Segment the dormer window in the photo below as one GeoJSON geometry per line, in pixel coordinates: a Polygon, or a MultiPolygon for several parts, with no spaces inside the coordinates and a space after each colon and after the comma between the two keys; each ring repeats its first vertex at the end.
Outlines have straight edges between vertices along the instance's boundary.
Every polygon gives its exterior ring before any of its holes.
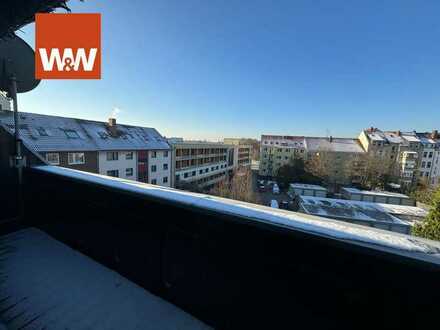
{"type": "Polygon", "coordinates": [[[46,128],[40,127],[38,128],[37,129],[37,130],[40,136],[48,136],[48,134],[46,130],[44,129],[46,128]]]}
{"type": "Polygon", "coordinates": [[[71,139],[79,139],[80,137],[78,133],[74,130],[66,130],[64,131],[67,137],[71,139]]]}

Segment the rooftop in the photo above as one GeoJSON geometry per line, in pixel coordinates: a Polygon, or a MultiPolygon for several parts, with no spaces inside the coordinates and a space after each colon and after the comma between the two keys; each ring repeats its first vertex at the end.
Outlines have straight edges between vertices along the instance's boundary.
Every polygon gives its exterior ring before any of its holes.
{"type": "Polygon", "coordinates": [[[327,151],[347,153],[364,153],[364,150],[357,139],[345,138],[337,138],[331,137],[333,138],[319,137],[306,137],[305,140],[307,149],[314,152],[321,151],[327,151]]]}
{"type": "MultiPolygon", "coordinates": [[[[108,123],[95,121],[29,113],[19,113],[20,135],[25,146],[31,150],[39,152],[62,151],[129,150],[144,150],[149,149],[162,150],[166,150],[170,148],[165,138],[160,135],[156,129],[129,125],[117,124],[113,128],[109,128],[108,123]]],[[[9,133],[14,134],[13,112],[9,111],[0,111],[0,126],[3,126],[9,133]]]]}
{"type": "Polygon", "coordinates": [[[408,223],[399,219],[393,215],[388,213],[386,208],[381,204],[348,200],[326,198],[307,196],[301,196],[301,204],[306,210],[310,214],[328,217],[332,217],[352,219],[379,222],[384,222],[408,225],[408,223]]]}
{"type": "Polygon", "coordinates": [[[342,187],[341,189],[352,194],[372,195],[380,196],[395,197],[401,198],[405,198],[409,199],[410,197],[406,195],[399,193],[384,191],[373,191],[361,190],[356,188],[348,187],[342,187]]]}
{"type": "Polygon", "coordinates": [[[310,184],[296,183],[291,183],[290,186],[291,187],[293,188],[306,189],[320,190],[327,191],[327,189],[321,186],[317,185],[310,184]]]}

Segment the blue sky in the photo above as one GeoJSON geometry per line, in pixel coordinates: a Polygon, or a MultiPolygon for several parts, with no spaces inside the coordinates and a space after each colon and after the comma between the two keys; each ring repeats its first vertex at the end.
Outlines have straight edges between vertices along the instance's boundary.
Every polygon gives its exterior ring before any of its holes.
{"type": "MultiPolygon", "coordinates": [[[[258,137],[262,134],[270,134],[356,136],[361,129],[371,126],[387,129],[416,130],[431,130],[440,126],[440,1],[414,0],[363,1],[225,0],[140,0],[84,1],[70,0],[72,12],[98,12],[102,14],[103,52],[102,79],[97,81],[76,80],[44,80],[36,90],[20,96],[20,110],[25,111],[102,120],[106,120],[115,106],[121,109],[117,117],[119,122],[156,127],[163,135],[214,140],[224,137],[258,137]]],[[[19,34],[34,46],[34,26],[30,25],[19,34]]]]}

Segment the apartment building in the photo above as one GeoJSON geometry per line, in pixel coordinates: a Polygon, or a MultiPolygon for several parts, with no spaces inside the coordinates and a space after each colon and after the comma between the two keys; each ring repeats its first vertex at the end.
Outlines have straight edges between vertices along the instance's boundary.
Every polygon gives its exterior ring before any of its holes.
{"type": "Polygon", "coordinates": [[[172,148],[172,160],[173,185],[177,187],[187,184],[194,184],[202,188],[208,189],[217,183],[228,178],[233,173],[235,160],[235,149],[233,145],[228,145],[221,143],[194,141],[184,141],[181,139],[171,139],[169,142],[172,148]]]}
{"type": "Polygon", "coordinates": [[[261,157],[259,174],[264,177],[274,177],[280,167],[289,163],[292,159],[299,158],[306,160],[315,157],[330,157],[332,166],[329,170],[333,183],[342,184],[352,183],[347,181],[351,176],[347,174],[348,169],[347,164],[355,161],[365,152],[359,142],[355,139],[345,138],[323,137],[282,136],[270,135],[262,135],[261,142],[261,157]]]}
{"type": "MultiPolygon", "coordinates": [[[[171,162],[170,147],[166,140],[154,128],[149,128],[118,124],[114,118],[110,118],[107,122],[103,122],[27,113],[19,113],[20,135],[25,146],[31,150],[35,151],[50,164],[89,172],[165,186],[170,186],[171,178],[171,162]]],[[[12,111],[0,111],[0,125],[12,135],[14,131],[12,111]]]]}
{"type": "Polygon", "coordinates": [[[400,182],[405,185],[412,185],[421,180],[425,180],[429,184],[434,185],[438,184],[439,174],[439,160],[438,162],[440,141],[437,130],[430,133],[404,132],[398,131],[383,131],[372,127],[361,132],[359,136],[359,140],[366,151],[376,157],[381,157],[385,163],[390,163],[394,170],[394,174],[400,178],[400,182]]]}
{"type": "Polygon", "coordinates": [[[292,159],[299,158],[306,159],[306,150],[305,137],[299,136],[262,135],[261,139],[261,143],[259,175],[265,177],[274,177],[280,167],[289,163],[292,159]]]}

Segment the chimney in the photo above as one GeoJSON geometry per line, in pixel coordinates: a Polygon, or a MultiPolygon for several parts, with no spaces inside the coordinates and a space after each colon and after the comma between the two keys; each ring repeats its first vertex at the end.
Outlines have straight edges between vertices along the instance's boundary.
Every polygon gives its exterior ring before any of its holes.
{"type": "Polygon", "coordinates": [[[397,132],[396,130],[396,135],[399,136],[401,136],[401,132],[399,129],[397,132]]]}
{"type": "Polygon", "coordinates": [[[116,124],[116,119],[114,118],[109,118],[108,121],[108,128],[107,128],[111,136],[115,138],[119,137],[119,135],[116,124]]]}
{"type": "Polygon", "coordinates": [[[329,141],[330,143],[333,142],[333,137],[331,136],[329,136],[329,141]]]}
{"type": "Polygon", "coordinates": [[[438,139],[439,137],[439,135],[438,130],[433,130],[431,136],[432,139],[438,139]]]}

